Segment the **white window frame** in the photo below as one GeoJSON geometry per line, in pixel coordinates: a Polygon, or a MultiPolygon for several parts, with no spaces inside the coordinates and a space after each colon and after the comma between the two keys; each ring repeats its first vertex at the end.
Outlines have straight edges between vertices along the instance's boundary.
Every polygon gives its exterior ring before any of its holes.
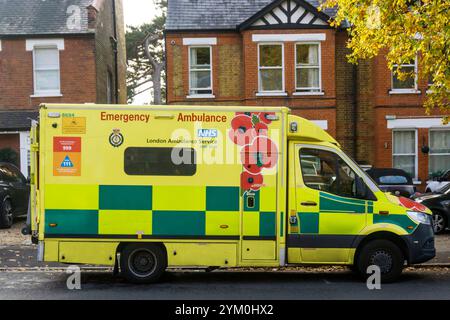
{"type": "MultiPolygon", "coordinates": [[[[428,146],[431,146],[431,132],[436,131],[448,131],[450,134],[450,129],[448,128],[430,128],[428,133],[428,146]]],[[[446,156],[450,156],[450,153],[434,153],[434,155],[431,151],[431,147],[430,149],[429,156],[430,157],[433,155],[446,156]]],[[[431,161],[429,161],[428,168],[428,172],[430,172],[430,165],[431,161]]]]}
{"type": "Polygon", "coordinates": [[[57,45],[35,45],[32,50],[33,56],[33,75],[34,95],[31,97],[57,97],[62,96],[61,91],[61,70],[59,49],[57,45]],[[57,57],[58,61],[57,60],[58,67],[56,70],[55,68],[49,69],[36,69],[36,50],[40,49],[55,49],[58,53],[57,57]],[[47,71],[45,70],[58,71],[58,84],[59,90],[37,90],[37,82],[36,71],[47,71]]]}
{"type": "Polygon", "coordinates": [[[214,94],[213,93],[213,61],[212,49],[213,49],[212,45],[191,45],[189,46],[188,47],[188,56],[189,88],[189,94],[186,98],[215,98],[214,94]],[[209,70],[205,69],[197,70],[192,70],[191,65],[191,49],[193,48],[209,48],[210,54],[210,66],[209,70]],[[210,71],[210,82],[211,84],[209,88],[191,88],[191,72],[194,71],[210,71]],[[196,94],[192,92],[194,91],[198,91],[199,90],[209,90],[212,92],[209,94],[196,94]]]}
{"type": "Polygon", "coordinates": [[[284,42],[262,42],[258,44],[258,50],[257,54],[258,66],[258,91],[257,96],[287,96],[287,93],[285,91],[285,70],[284,47],[284,42]],[[281,68],[282,72],[282,91],[277,90],[273,90],[265,91],[262,90],[261,77],[261,70],[277,70],[281,67],[260,67],[260,47],[268,45],[276,45],[281,46],[282,50],[282,64],[281,68]]]}
{"type": "Polygon", "coordinates": [[[394,64],[393,67],[396,68],[410,67],[414,67],[414,74],[415,72],[414,81],[414,88],[394,88],[394,70],[391,70],[391,89],[388,94],[420,94],[420,90],[418,90],[418,59],[416,56],[414,63],[415,64],[394,64]]]}
{"type": "Polygon", "coordinates": [[[392,132],[392,167],[394,167],[394,156],[410,156],[414,155],[414,161],[415,169],[414,176],[411,178],[415,181],[418,181],[418,130],[414,128],[403,128],[399,129],[393,129],[392,132]],[[403,131],[414,131],[415,141],[414,149],[415,153],[413,154],[395,154],[394,151],[394,143],[395,139],[394,138],[395,132],[400,132],[403,131]]]}
{"type": "MultiPolygon", "coordinates": [[[[321,42],[296,42],[295,45],[295,58],[294,62],[295,66],[295,91],[294,95],[322,95],[324,94],[322,90],[322,69],[321,46],[321,42]],[[297,65],[297,45],[303,45],[301,44],[310,45],[318,45],[318,57],[319,79],[319,85],[318,90],[312,91],[296,91],[299,90],[311,90],[311,88],[305,88],[297,87],[297,69],[302,68],[313,68],[308,66],[303,66],[297,65]]],[[[312,67],[315,68],[317,67],[312,67]]]]}

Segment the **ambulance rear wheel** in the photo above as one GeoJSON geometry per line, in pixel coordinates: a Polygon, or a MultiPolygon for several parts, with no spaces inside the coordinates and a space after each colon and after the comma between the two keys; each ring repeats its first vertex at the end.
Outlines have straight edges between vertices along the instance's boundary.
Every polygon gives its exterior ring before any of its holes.
{"type": "Polygon", "coordinates": [[[358,269],[362,277],[366,279],[373,274],[373,271],[367,273],[370,266],[375,265],[379,267],[381,274],[381,283],[388,283],[393,282],[398,279],[402,272],[404,265],[405,258],[400,248],[391,241],[379,239],[371,241],[364,246],[361,250],[356,261],[358,269]]]}
{"type": "Polygon", "coordinates": [[[130,244],[121,250],[120,265],[122,275],[129,281],[135,283],[152,283],[157,282],[165,271],[167,264],[167,255],[162,245],[156,244],[130,244]]]}

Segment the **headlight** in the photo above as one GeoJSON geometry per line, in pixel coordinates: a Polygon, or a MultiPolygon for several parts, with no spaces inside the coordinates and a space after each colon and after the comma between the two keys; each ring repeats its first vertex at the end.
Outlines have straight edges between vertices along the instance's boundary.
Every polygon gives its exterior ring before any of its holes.
{"type": "Polygon", "coordinates": [[[411,219],[417,223],[428,224],[428,225],[431,224],[431,220],[428,215],[422,212],[410,211],[408,211],[407,214],[411,219]]]}

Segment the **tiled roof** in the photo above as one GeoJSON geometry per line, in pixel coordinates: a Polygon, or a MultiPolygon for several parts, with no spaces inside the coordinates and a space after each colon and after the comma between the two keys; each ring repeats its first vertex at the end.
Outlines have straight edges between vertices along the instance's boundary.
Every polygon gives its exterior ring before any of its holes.
{"type": "Polygon", "coordinates": [[[31,125],[31,120],[37,120],[39,113],[36,111],[0,111],[0,131],[7,130],[5,131],[12,130],[30,129],[31,125]]]}
{"type": "Polygon", "coordinates": [[[87,8],[94,0],[0,0],[0,36],[5,35],[34,35],[71,34],[88,33],[88,21],[87,8]],[[81,19],[69,19],[79,13],[81,19]],[[78,24],[73,24],[77,21],[81,22],[78,24]]]}
{"type": "MultiPolygon", "coordinates": [[[[234,29],[246,20],[261,10],[275,0],[168,0],[168,9],[166,30],[197,30],[220,29],[234,29]]],[[[304,0],[317,8],[320,5],[318,0],[304,0]]],[[[331,17],[335,15],[335,10],[331,9],[324,12],[331,17]]]]}

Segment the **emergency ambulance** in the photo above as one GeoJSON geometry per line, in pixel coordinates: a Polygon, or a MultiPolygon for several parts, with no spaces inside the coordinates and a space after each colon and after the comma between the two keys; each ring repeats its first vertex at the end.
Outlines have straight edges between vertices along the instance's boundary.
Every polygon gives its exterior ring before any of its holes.
{"type": "Polygon", "coordinates": [[[72,264],[111,265],[131,282],[155,282],[168,267],[224,268],[233,267],[279,267],[309,264],[347,265],[360,274],[366,277],[368,266],[378,265],[384,282],[395,281],[405,265],[425,262],[435,256],[434,238],[429,210],[421,204],[383,192],[359,166],[341,150],[338,142],[314,123],[291,114],[286,107],[176,106],[55,105],[41,105],[39,122],[33,125],[31,153],[31,201],[30,232],[34,242],[38,244],[38,261],[72,264]]]}

